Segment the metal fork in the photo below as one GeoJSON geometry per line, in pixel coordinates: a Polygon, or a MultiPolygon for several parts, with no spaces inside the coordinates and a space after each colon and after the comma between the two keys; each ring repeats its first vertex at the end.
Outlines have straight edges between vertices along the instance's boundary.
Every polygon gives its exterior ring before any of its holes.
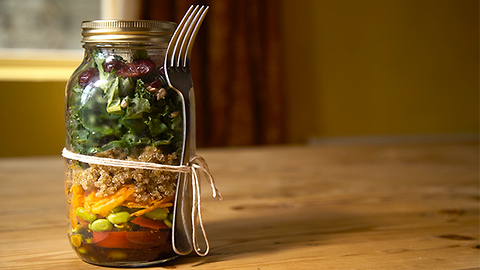
{"type": "MultiPolygon", "coordinates": [[[[193,83],[190,71],[190,62],[193,45],[200,26],[204,19],[209,7],[199,6],[195,7],[191,6],[186,13],[177,27],[171,39],[167,48],[164,64],[164,68],[167,82],[171,88],[175,90],[181,97],[183,101],[183,115],[184,119],[183,136],[183,150],[181,158],[181,164],[187,164],[191,158],[195,155],[196,142],[195,141],[195,119],[194,98],[193,83]]],[[[199,239],[193,239],[194,223],[191,211],[192,207],[192,191],[189,187],[188,182],[189,178],[187,173],[181,173],[179,177],[176,193],[172,231],[172,238],[174,251],[180,255],[186,255],[192,252],[194,246],[197,250],[195,250],[199,255],[199,250],[208,250],[208,243],[205,235],[201,235],[199,239]]]]}

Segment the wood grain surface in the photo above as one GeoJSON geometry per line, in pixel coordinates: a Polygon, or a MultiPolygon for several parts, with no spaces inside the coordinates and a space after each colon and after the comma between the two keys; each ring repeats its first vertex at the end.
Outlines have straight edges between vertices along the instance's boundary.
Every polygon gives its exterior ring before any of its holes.
{"type": "MultiPolygon", "coordinates": [[[[460,144],[430,144],[331,146],[304,147],[298,146],[248,148],[199,149],[199,153],[206,158],[219,188],[225,197],[223,203],[212,199],[206,184],[203,189],[203,215],[212,251],[207,257],[186,256],[153,268],[162,269],[248,269],[256,270],[277,269],[480,269],[479,216],[479,145],[475,143],[460,144]]],[[[66,201],[64,197],[63,162],[61,157],[0,158],[0,269],[92,269],[101,268],[81,261],[69,246],[67,235],[66,201]]]]}

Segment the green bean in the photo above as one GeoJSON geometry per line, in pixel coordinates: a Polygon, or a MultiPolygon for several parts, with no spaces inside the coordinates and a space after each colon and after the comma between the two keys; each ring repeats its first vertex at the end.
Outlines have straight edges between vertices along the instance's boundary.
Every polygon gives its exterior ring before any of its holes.
{"type": "Polygon", "coordinates": [[[112,223],[106,219],[98,219],[89,224],[89,228],[93,231],[97,232],[108,231],[112,229],[113,227],[112,223]]]}
{"type": "Polygon", "coordinates": [[[123,212],[112,213],[107,216],[107,220],[114,224],[120,224],[128,222],[130,218],[130,213],[129,213],[125,211],[121,211],[123,212]]]}
{"type": "Polygon", "coordinates": [[[76,216],[77,216],[81,218],[86,221],[91,222],[97,219],[97,215],[89,212],[84,208],[82,207],[78,207],[75,212],[76,216]]]}
{"type": "Polygon", "coordinates": [[[157,208],[153,210],[146,213],[145,214],[146,217],[153,220],[164,220],[168,217],[168,213],[162,208],[157,208]]]}

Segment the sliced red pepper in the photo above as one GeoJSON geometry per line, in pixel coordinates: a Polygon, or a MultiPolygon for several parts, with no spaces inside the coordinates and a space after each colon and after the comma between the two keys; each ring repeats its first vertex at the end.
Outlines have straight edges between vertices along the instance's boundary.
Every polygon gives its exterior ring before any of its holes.
{"type": "Polygon", "coordinates": [[[154,229],[171,229],[161,220],[157,221],[146,218],[140,216],[138,217],[137,217],[131,221],[133,223],[140,226],[149,228],[154,229]]]}
{"type": "Polygon", "coordinates": [[[93,232],[93,242],[97,246],[111,248],[127,248],[131,246],[131,244],[126,237],[126,232],[124,231],[120,231],[118,232],[93,232]]]}
{"type": "Polygon", "coordinates": [[[156,231],[150,230],[152,231],[139,231],[129,232],[125,231],[111,232],[93,232],[93,242],[96,246],[110,248],[144,248],[147,246],[153,246],[161,244],[166,242],[169,235],[169,231],[164,230],[156,231]]]}
{"type": "Polygon", "coordinates": [[[170,231],[168,230],[149,230],[151,231],[130,232],[126,234],[126,238],[132,243],[143,246],[148,245],[156,246],[157,245],[168,242],[170,241],[168,241],[171,236],[170,231]]]}

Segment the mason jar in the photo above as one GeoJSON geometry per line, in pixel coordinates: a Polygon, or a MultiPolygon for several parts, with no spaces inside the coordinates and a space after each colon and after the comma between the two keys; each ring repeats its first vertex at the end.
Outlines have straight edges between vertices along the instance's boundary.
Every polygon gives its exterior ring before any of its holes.
{"type": "MultiPolygon", "coordinates": [[[[123,161],[161,164],[175,166],[180,165],[183,137],[182,99],[173,89],[168,88],[163,68],[166,47],[176,25],[169,22],[143,21],[97,20],[82,22],[82,33],[85,52],[83,61],[74,72],[66,86],[65,105],[66,143],[64,151],[79,156],[123,161]]],[[[65,182],[69,222],[68,236],[71,245],[81,259],[92,264],[110,266],[141,266],[168,261],[176,257],[171,241],[174,202],[177,180],[181,173],[167,170],[154,170],[124,166],[114,166],[67,157],[65,182]]]]}

